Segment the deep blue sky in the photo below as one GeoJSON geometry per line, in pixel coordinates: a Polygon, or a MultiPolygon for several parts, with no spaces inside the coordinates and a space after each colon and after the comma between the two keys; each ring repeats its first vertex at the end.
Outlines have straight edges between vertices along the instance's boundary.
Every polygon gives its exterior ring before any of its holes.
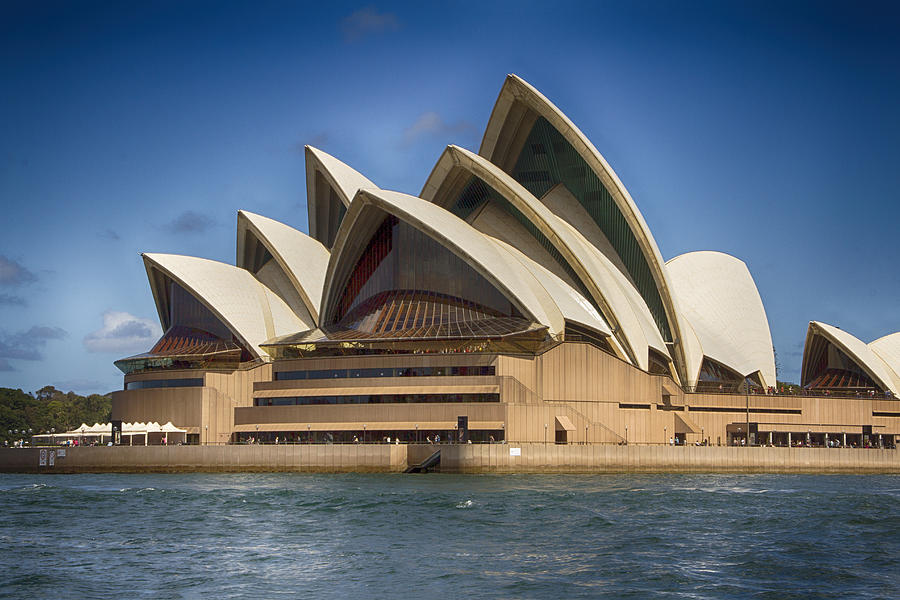
{"type": "Polygon", "coordinates": [[[900,329],[900,204],[900,14],[896,3],[759,2],[469,3],[347,4],[275,2],[6,2],[0,5],[0,197],[4,209],[0,242],[0,385],[33,390],[47,384],[84,393],[109,391],[122,385],[112,360],[150,348],[157,317],[139,254],[144,251],[181,253],[234,262],[236,210],[249,209],[307,231],[303,144],[315,144],[359,170],[381,187],[417,194],[444,146],[452,142],[475,151],[506,73],[516,72],[542,91],[580,127],[611,164],[637,201],[666,259],[688,251],[710,249],[731,253],[748,263],[766,307],[784,379],[797,381],[807,322],[822,319],[869,341],[900,329]]]}

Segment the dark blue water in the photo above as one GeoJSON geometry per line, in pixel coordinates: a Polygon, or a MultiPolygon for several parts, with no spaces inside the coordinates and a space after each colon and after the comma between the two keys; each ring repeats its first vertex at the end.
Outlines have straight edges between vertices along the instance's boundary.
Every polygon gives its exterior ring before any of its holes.
{"type": "Polygon", "coordinates": [[[208,598],[212,597],[287,598],[551,598],[592,597],[641,598],[900,598],[900,476],[748,476],[686,475],[538,476],[203,474],[199,475],[0,475],[0,598],[208,598]]]}

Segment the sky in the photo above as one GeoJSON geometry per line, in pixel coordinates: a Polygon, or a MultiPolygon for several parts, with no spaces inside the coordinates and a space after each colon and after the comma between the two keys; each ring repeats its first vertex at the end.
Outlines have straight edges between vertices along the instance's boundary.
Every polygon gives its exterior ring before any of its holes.
{"type": "Polygon", "coordinates": [[[797,382],[808,321],[833,323],[867,342],[900,329],[900,110],[900,4],[872,2],[467,2],[355,3],[245,2],[6,2],[0,3],[0,321],[0,386],[33,391],[47,384],[81,393],[103,393],[123,387],[113,360],[148,350],[161,333],[140,252],[190,254],[234,264],[237,210],[249,209],[307,232],[304,145],[315,145],[360,171],[381,188],[417,194],[445,146],[452,143],[475,151],[506,73],[516,73],[535,86],[574,121],[612,166],[635,200],[666,260],[693,250],[719,250],[746,262],[764,300],[782,379],[797,382]]]}

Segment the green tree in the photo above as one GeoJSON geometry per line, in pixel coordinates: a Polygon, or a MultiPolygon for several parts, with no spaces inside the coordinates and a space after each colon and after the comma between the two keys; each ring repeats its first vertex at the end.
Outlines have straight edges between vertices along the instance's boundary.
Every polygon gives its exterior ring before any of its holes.
{"type": "Polygon", "coordinates": [[[19,389],[0,388],[0,445],[4,442],[10,443],[19,439],[29,439],[32,434],[49,432],[52,428],[59,432],[65,431],[86,423],[91,425],[97,422],[105,423],[111,419],[111,397],[107,395],[98,395],[82,396],[72,392],[65,393],[51,386],[45,386],[31,395],[19,389]]]}

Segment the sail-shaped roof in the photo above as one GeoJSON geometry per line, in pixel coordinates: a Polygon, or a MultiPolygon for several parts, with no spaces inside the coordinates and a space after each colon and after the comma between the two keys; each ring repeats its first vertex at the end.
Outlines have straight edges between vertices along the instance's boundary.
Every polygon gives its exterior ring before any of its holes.
{"type": "Polygon", "coordinates": [[[880,353],[875,351],[868,345],[853,335],[837,327],[816,321],[810,321],[804,351],[801,375],[802,385],[806,385],[817,375],[815,371],[818,365],[814,354],[818,354],[821,345],[816,343],[818,337],[835,346],[855,363],[857,367],[863,371],[883,390],[890,391],[896,396],[900,391],[900,379],[891,367],[881,358],[880,354],[889,354],[884,350],[893,346],[892,342],[877,344],[875,349],[880,349],[880,353]]]}
{"type": "Polygon", "coordinates": [[[330,257],[330,253],[321,242],[283,223],[241,209],[238,213],[237,257],[236,265],[255,273],[266,267],[265,263],[257,266],[259,250],[252,242],[257,241],[275,260],[289,282],[296,298],[303,303],[301,307],[290,301],[293,295],[286,293],[279,294],[301,318],[308,316],[307,320],[318,322],[318,317],[325,274],[330,257]]]}
{"type": "Polygon", "coordinates": [[[757,288],[744,262],[721,252],[700,251],[685,254],[670,260],[666,264],[674,293],[685,316],[699,339],[703,354],[745,376],[759,372],[764,386],[776,386],[775,360],[770,330],[764,307],[757,288]]]}
{"type": "Polygon", "coordinates": [[[564,331],[564,318],[556,304],[533,274],[508,252],[494,244],[469,224],[447,211],[425,200],[397,192],[378,190],[360,190],[354,199],[337,235],[325,283],[322,310],[324,323],[329,323],[335,316],[339,297],[364,245],[386,215],[391,215],[421,231],[463,260],[502,293],[527,318],[536,323],[548,326],[552,336],[564,331]]]}
{"type": "Polygon", "coordinates": [[[310,146],[305,146],[308,221],[310,236],[320,241],[326,248],[330,248],[350,201],[359,189],[370,188],[378,189],[374,183],[360,173],[328,153],[310,146]]]}
{"type": "Polygon", "coordinates": [[[580,295],[591,302],[613,329],[624,358],[645,370],[648,366],[648,346],[665,356],[668,350],[653,322],[653,318],[636,289],[606,254],[593,245],[575,228],[561,219],[511,176],[483,157],[456,146],[449,146],[442,155],[423,188],[422,197],[460,216],[466,216],[474,227],[485,233],[502,239],[521,250],[530,258],[578,290],[580,295]],[[482,189],[472,192],[475,185],[480,185],[482,189]]]}
{"type": "Polygon", "coordinates": [[[259,346],[269,338],[313,328],[313,323],[302,321],[279,296],[261,283],[247,270],[223,263],[201,258],[168,254],[146,253],[142,255],[163,329],[168,329],[170,316],[169,292],[163,284],[167,278],[172,280],[193,296],[222,322],[247,349],[258,357],[266,356],[259,346]]]}
{"type": "Polygon", "coordinates": [[[692,354],[696,345],[687,341],[678,308],[676,299],[672,296],[663,260],[647,224],[627,190],[605,159],[577,127],[554,105],[536,89],[515,75],[509,75],[504,83],[485,132],[479,153],[518,180],[536,196],[541,197],[559,183],[564,183],[590,213],[621,259],[631,280],[646,303],[664,340],[673,346],[675,363],[683,380],[703,358],[692,354]]]}

